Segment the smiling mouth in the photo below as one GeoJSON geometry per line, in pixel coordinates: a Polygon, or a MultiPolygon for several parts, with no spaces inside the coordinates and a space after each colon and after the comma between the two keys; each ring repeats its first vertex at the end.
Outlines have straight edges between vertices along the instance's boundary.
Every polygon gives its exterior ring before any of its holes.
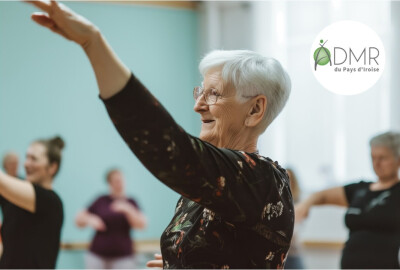
{"type": "Polygon", "coordinates": [[[203,123],[210,123],[216,121],[214,120],[202,120],[203,123]]]}

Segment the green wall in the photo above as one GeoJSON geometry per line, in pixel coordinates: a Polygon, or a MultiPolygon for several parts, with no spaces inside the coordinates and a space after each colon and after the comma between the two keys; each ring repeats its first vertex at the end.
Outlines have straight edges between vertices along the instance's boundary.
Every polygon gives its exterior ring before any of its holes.
{"type": "MultiPolygon", "coordinates": [[[[73,224],[75,214],[89,203],[98,195],[108,191],[104,179],[104,171],[113,166],[121,167],[126,175],[128,193],[137,199],[148,219],[149,225],[145,231],[134,233],[137,239],[158,239],[172,217],[178,195],[159,182],[143,167],[118,135],[107,115],[104,107],[97,94],[97,85],[88,60],[79,46],[63,39],[31,21],[30,15],[36,8],[20,2],[0,2],[0,155],[10,149],[14,149],[23,157],[30,142],[35,139],[59,134],[67,141],[61,170],[55,181],[55,189],[60,195],[64,203],[65,218],[62,237],[63,242],[80,241],[89,241],[93,231],[89,229],[79,230],[73,224]]],[[[200,83],[197,67],[199,61],[198,50],[198,17],[196,11],[190,10],[120,4],[67,2],[68,6],[85,16],[100,28],[120,57],[165,106],[173,116],[189,133],[197,135],[199,130],[199,118],[193,111],[192,88],[200,83]]],[[[23,167],[21,163],[20,170],[23,175],[23,167]]]]}

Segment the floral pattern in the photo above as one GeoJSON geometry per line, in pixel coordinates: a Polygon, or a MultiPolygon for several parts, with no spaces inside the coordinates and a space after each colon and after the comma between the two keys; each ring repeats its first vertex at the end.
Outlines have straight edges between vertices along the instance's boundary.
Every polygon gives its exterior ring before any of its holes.
{"type": "Polygon", "coordinates": [[[174,216],[161,237],[161,249],[165,268],[280,268],[284,266],[293,231],[294,219],[293,205],[288,176],[286,172],[278,163],[254,153],[219,148],[188,134],[173,120],[171,116],[140,82],[133,75],[126,86],[117,94],[104,102],[116,128],[129,147],[148,170],[163,183],[181,195],[176,206],[174,216]]]}

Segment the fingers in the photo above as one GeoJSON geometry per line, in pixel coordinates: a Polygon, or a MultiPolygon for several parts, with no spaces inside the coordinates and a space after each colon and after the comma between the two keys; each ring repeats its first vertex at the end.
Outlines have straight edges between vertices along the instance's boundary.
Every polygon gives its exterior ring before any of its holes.
{"type": "Polygon", "coordinates": [[[62,36],[67,39],[71,39],[60,29],[59,29],[53,19],[50,18],[47,14],[40,12],[36,12],[31,15],[32,20],[39,24],[40,25],[50,29],[51,30],[56,33],[61,35],[62,36]]]}
{"type": "Polygon", "coordinates": [[[162,255],[160,254],[154,254],[154,258],[157,260],[162,260],[162,255]]]}
{"type": "Polygon", "coordinates": [[[146,265],[148,267],[152,267],[163,268],[163,264],[162,260],[150,260],[152,261],[148,261],[146,265]]]}
{"type": "Polygon", "coordinates": [[[31,4],[35,6],[43,11],[47,12],[47,13],[51,12],[51,4],[49,2],[43,1],[23,1],[30,4],[31,4]]]}
{"type": "Polygon", "coordinates": [[[44,13],[40,12],[36,12],[31,15],[32,20],[33,20],[37,23],[45,27],[52,28],[50,27],[54,26],[54,21],[48,17],[48,15],[44,13]]]}
{"type": "Polygon", "coordinates": [[[58,1],[52,0],[50,0],[50,5],[52,9],[53,7],[53,10],[60,10],[60,8],[57,2],[58,1]]]}
{"type": "Polygon", "coordinates": [[[102,231],[100,232],[106,231],[106,227],[104,223],[100,223],[96,226],[96,230],[98,231],[102,231]]]}

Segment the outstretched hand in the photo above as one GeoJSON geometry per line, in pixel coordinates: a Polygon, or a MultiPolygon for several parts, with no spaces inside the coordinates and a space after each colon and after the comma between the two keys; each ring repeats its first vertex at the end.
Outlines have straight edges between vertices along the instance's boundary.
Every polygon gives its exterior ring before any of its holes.
{"type": "Polygon", "coordinates": [[[146,265],[147,267],[154,268],[163,268],[163,264],[162,255],[158,254],[155,254],[154,256],[154,260],[148,261],[146,265]]]}
{"type": "Polygon", "coordinates": [[[82,47],[89,59],[94,70],[99,88],[100,95],[104,100],[118,93],[126,84],[131,76],[131,72],[113,51],[111,47],[95,25],[82,16],[76,13],[64,5],[53,0],[49,1],[24,1],[33,5],[44,12],[36,12],[31,15],[32,19],[41,26],[45,27],[69,40],[74,41],[82,47]]]}
{"type": "Polygon", "coordinates": [[[31,4],[43,11],[44,12],[36,12],[31,15],[31,18],[40,25],[47,28],[69,40],[73,41],[85,48],[89,45],[91,41],[99,31],[97,27],[87,19],[73,11],[63,4],[59,3],[56,1],[51,0],[50,2],[46,1],[24,1],[31,4]]]}

